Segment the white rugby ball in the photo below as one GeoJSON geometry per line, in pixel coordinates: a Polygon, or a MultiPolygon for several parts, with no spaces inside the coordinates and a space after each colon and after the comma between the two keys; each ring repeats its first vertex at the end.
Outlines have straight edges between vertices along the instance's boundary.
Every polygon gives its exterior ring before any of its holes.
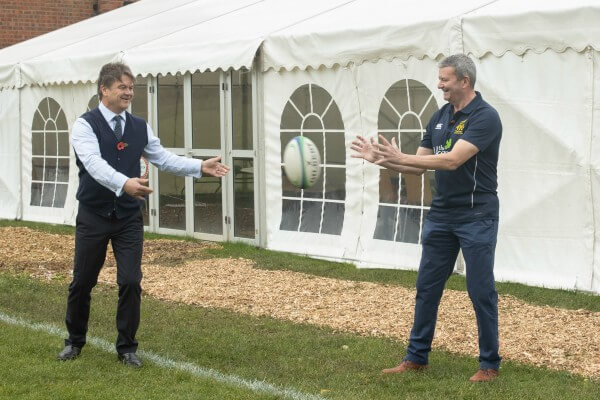
{"type": "Polygon", "coordinates": [[[283,157],[283,163],[284,171],[288,179],[293,185],[303,189],[311,187],[319,179],[321,171],[321,161],[319,151],[313,141],[303,136],[295,136],[285,147],[283,157]]]}

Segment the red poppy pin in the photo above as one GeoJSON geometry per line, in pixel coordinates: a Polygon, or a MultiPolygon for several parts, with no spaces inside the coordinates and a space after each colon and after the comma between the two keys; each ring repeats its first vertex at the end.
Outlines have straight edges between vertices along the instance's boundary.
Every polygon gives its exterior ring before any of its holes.
{"type": "Polygon", "coordinates": [[[121,142],[118,142],[116,147],[118,151],[119,149],[120,151],[125,149],[128,145],[128,143],[120,141],[121,142]]]}

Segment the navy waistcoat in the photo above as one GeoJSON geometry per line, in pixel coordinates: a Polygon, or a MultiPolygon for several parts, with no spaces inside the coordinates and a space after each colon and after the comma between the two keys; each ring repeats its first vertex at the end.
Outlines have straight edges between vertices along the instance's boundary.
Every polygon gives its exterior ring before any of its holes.
{"type": "MultiPolygon", "coordinates": [[[[148,142],[147,125],[144,120],[127,112],[122,141],[127,146],[120,150],[117,147],[118,142],[113,131],[98,108],[96,108],[80,116],[89,123],[98,140],[101,156],[111,167],[128,177],[140,177],[140,159],[144,149],[148,142]]],[[[118,198],[114,192],[98,183],[86,170],[77,156],[76,162],[79,169],[79,185],[76,196],[80,205],[99,215],[110,216],[114,213],[117,218],[122,218],[130,215],[140,210],[142,202],[124,192],[118,198]]]]}

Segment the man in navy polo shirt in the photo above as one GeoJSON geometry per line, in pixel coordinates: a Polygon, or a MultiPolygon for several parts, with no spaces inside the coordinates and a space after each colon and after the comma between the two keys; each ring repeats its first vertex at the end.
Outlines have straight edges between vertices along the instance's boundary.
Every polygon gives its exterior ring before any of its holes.
{"type": "Polygon", "coordinates": [[[421,174],[426,170],[435,170],[436,193],[422,231],[422,256],[418,274],[414,321],[406,356],[401,364],[393,368],[383,370],[383,373],[399,373],[427,368],[439,305],[445,283],[451,274],[460,249],[465,259],[467,287],[476,315],[478,330],[480,357],[480,368],[469,380],[473,382],[490,381],[497,377],[501,358],[498,353],[498,311],[493,269],[498,227],[499,205],[497,194],[497,167],[502,128],[498,112],[484,101],[480,93],[475,91],[476,71],[474,63],[466,55],[458,54],[447,57],[439,63],[439,88],[443,91],[446,104],[432,116],[416,155],[403,154],[393,138],[391,143],[380,135],[380,143],[358,136],[351,148],[357,152],[354,156],[402,173],[421,174]]]}
{"type": "Polygon", "coordinates": [[[79,171],[79,187],[76,195],[79,205],[76,223],[74,268],[67,301],[66,324],[69,335],[65,342],[65,346],[58,356],[59,360],[71,360],[77,358],[86,342],[92,288],[96,285],[98,276],[105,260],[108,242],[111,242],[117,266],[118,301],[116,321],[118,334],[116,344],[118,359],[128,366],[141,367],[142,363],[136,354],[138,343],[135,338],[140,319],[141,285],[142,274],[141,265],[143,242],[143,220],[141,212],[144,196],[153,191],[147,185],[149,180],[140,178],[140,159],[142,155],[160,169],[178,175],[193,176],[199,178],[203,175],[222,177],[228,173],[229,167],[220,163],[220,156],[203,161],[174,155],[163,148],[146,121],[127,112],[133,97],[134,76],[127,65],[120,63],[108,63],[101,68],[97,85],[100,102],[99,107],[87,112],[77,119],[72,128],[72,142],[79,171]]]}

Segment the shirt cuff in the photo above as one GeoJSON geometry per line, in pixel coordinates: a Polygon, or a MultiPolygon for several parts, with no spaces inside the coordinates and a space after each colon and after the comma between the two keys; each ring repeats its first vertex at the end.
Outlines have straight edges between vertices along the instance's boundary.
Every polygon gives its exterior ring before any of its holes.
{"type": "Polygon", "coordinates": [[[201,162],[200,163],[197,173],[192,175],[195,178],[200,179],[202,176],[202,164],[203,160],[197,160],[201,162]]]}
{"type": "Polygon", "coordinates": [[[124,193],[123,187],[126,182],[129,178],[122,174],[118,174],[115,178],[115,183],[117,188],[115,191],[116,196],[119,197],[124,193]]]}

